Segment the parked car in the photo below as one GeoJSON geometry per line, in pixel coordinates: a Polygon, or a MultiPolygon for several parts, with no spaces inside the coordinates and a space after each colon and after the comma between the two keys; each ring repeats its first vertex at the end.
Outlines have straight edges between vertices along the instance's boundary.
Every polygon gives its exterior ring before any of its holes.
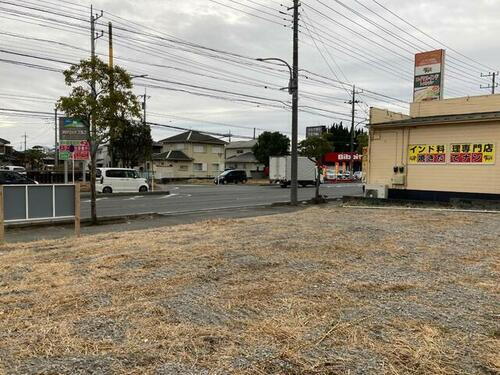
{"type": "Polygon", "coordinates": [[[247,178],[246,171],[242,170],[226,170],[214,179],[214,183],[216,184],[239,183],[245,183],[247,182],[247,178]]]}
{"type": "Polygon", "coordinates": [[[150,189],[147,180],[140,177],[137,171],[133,169],[119,168],[99,168],[96,172],[96,188],[97,192],[102,193],[134,192],[146,192],[150,189]]]}
{"type": "Polygon", "coordinates": [[[18,173],[24,175],[26,175],[26,170],[24,167],[20,166],[2,166],[1,165],[0,170],[17,172],[18,173]]]}
{"type": "Polygon", "coordinates": [[[353,173],[353,177],[358,180],[361,180],[363,176],[363,172],[361,171],[357,171],[353,173]]]}
{"type": "Polygon", "coordinates": [[[38,182],[28,178],[24,175],[20,174],[21,173],[5,170],[0,170],[0,185],[21,185],[38,184],[38,182]]]}

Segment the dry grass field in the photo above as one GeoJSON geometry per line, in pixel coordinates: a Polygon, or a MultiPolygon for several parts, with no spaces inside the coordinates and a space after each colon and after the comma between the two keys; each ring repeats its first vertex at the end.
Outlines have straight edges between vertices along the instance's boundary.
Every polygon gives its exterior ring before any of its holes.
{"type": "Polygon", "coordinates": [[[151,230],[54,241],[9,245],[0,249],[0,373],[11,374],[401,374],[500,374],[500,303],[499,282],[500,216],[463,213],[350,209],[326,206],[312,208],[291,214],[234,220],[218,220],[151,230]]]}

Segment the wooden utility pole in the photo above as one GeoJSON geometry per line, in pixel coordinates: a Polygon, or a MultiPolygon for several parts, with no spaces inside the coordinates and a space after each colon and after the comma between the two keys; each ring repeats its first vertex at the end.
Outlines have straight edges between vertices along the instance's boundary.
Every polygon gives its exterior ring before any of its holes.
{"type": "Polygon", "coordinates": [[[81,184],[77,183],[74,186],[75,197],[74,204],[74,213],[75,217],[74,221],[75,229],[75,237],[79,238],[81,234],[80,227],[81,222],[80,197],[80,185],[81,184]]]}
{"type": "Polygon", "coordinates": [[[5,238],[4,219],[4,201],[3,194],[4,194],[2,185],[0,185],[0,246],[3,245],[5,238]]]}

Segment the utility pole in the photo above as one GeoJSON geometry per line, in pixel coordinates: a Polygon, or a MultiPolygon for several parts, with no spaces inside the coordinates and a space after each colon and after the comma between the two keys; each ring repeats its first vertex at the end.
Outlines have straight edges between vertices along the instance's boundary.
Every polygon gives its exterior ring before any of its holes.
{"type": "Polygon", "coordinates": [[[55,107],[54,112],[54,124],[55,134],[54,132],[55,138],[55,146],[54,157],[55,159],[54,164],[56,170],[60,162],[59,161],[58,142],[58,114],[57,107],[55,107]]]}
{"type": "MultiPolygon", "coordinates": [[[[95,156],[97,152],[97,145],[93,143],[97,138],[97,132],[94,113],[91,113],[90,135],[89,140],[91,140],[90,144],[91,162],[90,184],[91,186],[91,216],[93,224],[97,224],[96,189],[96,163],[95,156]]],[[[95,71],[95,64],[96,60],[95,51],[95,41],[104,35],[102,31],[99,35],[95,30],[95,22],[104,15],[102,9],[99,15],[94,15],[92,4],[90,9],[91,43],[91,63],[93,74],[95,71]]],[[[95,79],[91,79],[91,89],[94,100],[97,98],[97,93],[95,85],[95,79]]],[[[94,73],[92,77],[95,77],[94,73]]]]}
{"type": "Polygon", "coordinates": [[[110,21],[108,24],[108,31],[109,51],[109,67],[112,68],[113,68],[114,64],[113,41],[113,37],[112,24],[110,21]]]}
{"type": "Polygon", "coordinates": [[[25,133],[23,137],[24,139],[24,152],[28,151],[27,150],[27,137],[28,137],[26,133],[25,133]]]}
{"type": "MultiPolygon", "coordinates": [[[[110,21],[108,24],[108,53],[109,51],[108,60],[108,65],[110,69],[110,96],[113,97],[114,91],[114,58],[113,41],[113,37],[112,24],[110,21]]],[[[108,155],[110,159],[111,166],[114,167],[115,163],[113,152],[111,145],[113,140],[113,133],[115,125],[114,117],[116,112],[113,109],[113,119],[111,123],[109,146],[107,147],[108,155]]]]}
{"type": "Polygon", "coordinates": [[[254,128],[253,131],[253,138],[255,141],[256,137],[256,128],[254,128]]]}
{"type": "Polygon", "coordinates": [[[146,114],[147,116],[147,99],[151,98],[152,97],[147,95],[146,87],[143,95],[139,95],[138,97],[143,98],[142,106],[143,112],[143,122],[145,126],[147,123],[146,114]]]}
{"type": "Polygon", "coordinates": [[[351,104],[352,108],[351,109],[351,119],[350,140],[350,172],[352,177],[353,171],[353,163],[354,143],[355,121],[355,109],[356,111],[355,105],[359,103],[360,103],[360,101],[356,99],[356,95],[362,92],[363,91],[357,92],[356,89],[355,85],[353,85],[352,94],[352,99],[346,103],[351,104]]]}
{"type": "Polygon", "coordinates": [[[494,73],[485,74],[481,73],[481,77],[484,78],[492,78],[492,84],[490,85],[485,86],[481,85],[480,86],[481,89],[491,89],[491,94],[494,95],[496,87],[498,87],[498,82],[497,84],[496,79],[499,74],[499,72],[492,72],[494,73]]]}
{"type": "Polygon", "coordinates": [[[298,172],[298,109],[299,63],[299,0],[294,0],[293,9],[293,57],[292,80],[292,112],[291,157],[291,205],[298,205],[298,180],[297,182],[298,172]]]}

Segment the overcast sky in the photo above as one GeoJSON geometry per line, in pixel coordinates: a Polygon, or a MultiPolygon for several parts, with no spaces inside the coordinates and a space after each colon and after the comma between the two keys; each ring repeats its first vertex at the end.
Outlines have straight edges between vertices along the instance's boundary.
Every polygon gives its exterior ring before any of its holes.
{"type": "MultiPolygon", "coordinates": [[[[136,75],[148,74],[148,79],[136,78],[135,93],[144,94],[144,86],[148,86],[148,121],[166,125],[252,137],[254,127],[259,133],[266,129],[289,132],[291,115],[287,105],[291,96],[280,88],[288,85],[287,68],[253,61],[249,58],[276,57],[292,61],[292,39],[291,18],[281,3],[290,6],[292,0],[103,0],[93,2],[94,10],[104,12],[97,30],[104,29],[109,21],[113,21],[116,63],[136,75]],[[195,48],[183,42],[195,43],[208,49],[195,48]],[[242,57],[236,57],[219,51],[234,53],[242,57]]],[[[305,126],[326,125],[350,118],[349,88],[332,80],[342,80],[365,90],[357,107],[356,122],[362,122],[370,105],[405,112],[409,106],[378,94],[408,102],[412,95],[413,53],[442,47],[447,50],[445,97],[487,94],[478,85],[490,83],[479,75],[499,68],[500,51],[497,47],[500,25],[497,19],[499,0],[357,0],[305,0],[301,9],[300,43],[301,93],[300,134],[305,134],[305,126]]],[[[41,70],[40,66],[52,69],[64,69],[68,65],[50,60],[76,62],[89,56],[90,40],[88,28],[89,2],[82,0],[63,1],[59,0],[0,1],[0,108],[51,112],[58,97],[68,92],[60,72],[41,70]]],[[[9,140],[18,150],[26,132],[28,147],[54,144],[53,118],[25,117],[0,112],[0,137],[9,140]]],[[[155,141],[173,135],[177,130],[153,126],[152,131],[155,141]]],[[[107,32],[97,42],[97,52],[107,62],[107,32]]]]}

